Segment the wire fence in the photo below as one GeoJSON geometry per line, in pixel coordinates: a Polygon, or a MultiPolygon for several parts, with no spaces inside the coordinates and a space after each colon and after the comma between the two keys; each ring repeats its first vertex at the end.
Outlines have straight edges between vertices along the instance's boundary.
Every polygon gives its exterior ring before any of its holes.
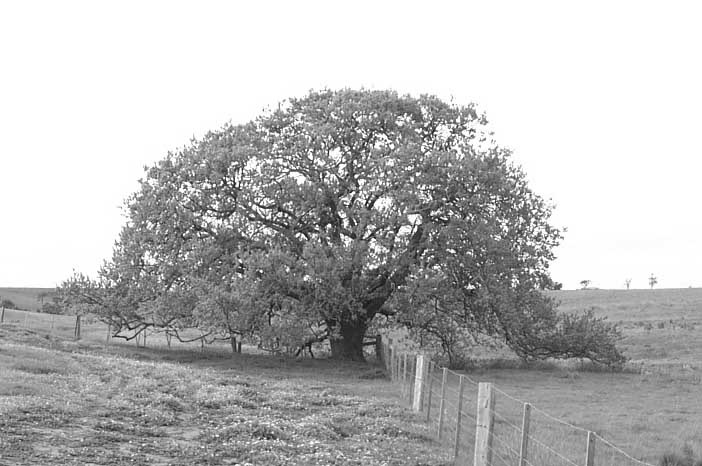
{"type": "MultiPolygon", "coordinates": [[[[484,466],[654,466],[626,452],[598,434],[558,418],[490,384],[485,384],[465,374],[461,374],[433,363],[421,354],[401,351],[380,338],[377,343],[376,350],[402,397],[416,411],[422,413],[439,441],[452,450],[455,464],[484,466]]],[[[55,315],[1,308],[0,313],[0,326],[11,331],[29,330],[48,339],[80,340],[93,343],[112,344],[132,344],[154,348],[211,351],[231,351],[227,343],[219,341],[208,344],[194,328],[183,341],[167,337],[166,332],[146,331],[138,335],[121,334],[131,339],[115,338],[109,326],[103,322],[88,316],[55,315]]]]}
{"type": "Polygon", "coordinates": [[[56,339],[69,340],[108,345],[131,345],[161,349],[210,351],[215,352],[232,352],[230,342],[221,340],[209,341],[196,329],[185,329],[179,331],[180,340],[162,330],[150,328],[140,330],[138,334],[133,331],[120,331],[118,337],[109,325],[93,316],[83,316],[41,313],[29,311],[0,308],[0,326],[11,331],[31,331],[40,336],[52,341],[56,339]]]}
{"type": "Polygon", "coordinates": [[[393,382],[397,385],[402,396],[414,410],[422,414],[438,440],[452,450],[455,464],[482,466],[654,466],[626,452],[598,434],[556,417],[488,383],[483,383],[469,376],[438,366],[421,354],[404,352],[381,339],[379,343],[379,354],[393,382]]]}

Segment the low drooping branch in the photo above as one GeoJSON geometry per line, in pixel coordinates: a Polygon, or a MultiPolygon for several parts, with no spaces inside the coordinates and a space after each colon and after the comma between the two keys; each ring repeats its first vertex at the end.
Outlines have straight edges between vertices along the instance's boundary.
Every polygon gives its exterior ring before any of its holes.
{"type": "Polygon", "coordinates": [[[299,347],[295,353],[295,357],[298,357],[306,348],[313,359],[314,355],[312,351],[312,345],[316,343],[320,343],[326,341],[329,337],[329,333],[326,329],[322,334],[313,336],[309,338],[303,343],[299,347]]]}

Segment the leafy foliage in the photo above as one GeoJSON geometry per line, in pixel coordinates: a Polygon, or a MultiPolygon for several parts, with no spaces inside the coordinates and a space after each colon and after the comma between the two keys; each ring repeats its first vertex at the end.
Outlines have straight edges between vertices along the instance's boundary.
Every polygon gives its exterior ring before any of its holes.
{"type": "Polygon", "coordinates": [[[2,307],[10,309],[17,309],[17,307],[14,302],[8,299],[2,299],[0,302],[0,307],[2,307]]]}
{"type": "MultiPolygon", "coordinates": [[[[409,325],[439,325],[445,329],[457,327],[453,340],[459,341],[466,335],[499,335],[517,348],[528,348],[516,327],[525,323],[539,328],[556,322],[536,290],[554,285],[546,271],[561,233],[548,223],[552,207],[528,188],[524,173],[509,161],[510,151],[499,147],[486,129],[486,120],[470,106],[449,105],[430,95],[415,98],[390,91],[315,91],[300,99],[293,99],[249,124],[225,126],[164,159],[148,170],[139,190],[128,202],[128,220],[110,262],[102,270],[99,288],[104,291],[100,311],[119,328],[157,326],[176,333],[180,328],[195,326],[214,335],[243,335],[258,340],[261,347],[288,349],[329,338],[334,357],[363,359],[363,337],[377,315],[394,316],[409,325]]],[[[607,332],[607,328],[594,326],[595,332],[607,332]]],[[[537,349],[524,349],[530,354],[539,355],[537,349]]]]}

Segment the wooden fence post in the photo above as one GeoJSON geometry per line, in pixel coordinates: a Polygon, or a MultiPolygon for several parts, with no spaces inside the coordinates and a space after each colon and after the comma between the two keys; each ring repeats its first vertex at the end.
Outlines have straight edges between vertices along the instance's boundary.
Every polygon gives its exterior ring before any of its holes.
{"type": "Polygon", "coordinates": [[[439,408],[439,413],[437,433],[437,438],[441,439],[443,427],[444,417],[446,405],[446,397],[447,385],[448,369],[444,367],[443,369],[441,391],[441,398],[439,408]]]}
{"type": "Polygon", "coordinates": [[[5,306],[3,305],[1,309],[0,316],[0,324],[4,323],[5,311],[5,306]]]}
{"type": "Polygon", "coordinates": [[[390,380],[392,380],[392,353],[390,349],[391,347],[387,343],[383,343],[383,368],[388,372],[390,372],[390,380]]]}
{"type": "Polygon", "coordinates": [[[416,356],[414,357],[410,354],[408,357],[408,363],[409,367],[408,376],[407,386],[408,392],[407,391],[408,401],[408,405],[410,408],[413,406],[414,392],[414,380],[416,377],[416,356]]]}
{"type": "Polygon", "coordinates": [[[461,374],[459,377],[458,399],[457,402],[457,420],[455,432],[454,449],[454,462],[458,457],[460,442],[461,424],[462,412],[463,396],[464,390],[464,378],[461,374]]]}
{"type": "Polygon", "coordinates": [[[50,348],[53,348],[54,338],[54,323],[55,315],[53,314],[51,314],[50,329],[50,338],[49,340],[50,344],[50,348]]]}
{"type": "Polygon", "coordinates": [[[237,353],[241,354],[242,350],[242,343],[240,340],[237,344],[237,353]]]}
{"type": "Polygon", "coordinates": [[[390,346],[389,351],[390,356],[389,357],[389,369],[391,381],[394,382],[396,377],[395,372],[395,362],[396,354],[395,350],[393,346],[390,346]]]}
{"type": "Polygon", "coordinates": [[[494,415],[495,401],[493,383],[479,383],[475,445],[474,466],[492,466],[492,446],[494,422],[494,415]]]}
{"type": "Polygon", "coordinates": [[[402,363],[401,365],[402,359],[402,353],[400,353],[396,348],[396,382],[401,384],[401,371],[402,363]]]}
{"type": "Polygon", "coordinates": [[[530,417],[531,405],[528,403],[524,403],[523,411],[522,430],[522,434],[520,446],[520,455],[519,466],[527,466],[528,446],[529,433],[530,421],[530,417]]]}
{"type": "Polygon", "coordinates": [[[76,340],[80,340],[81,336],[81,317],[80,315],[76,315],[76,319],[74,331],[74,337],[76,340]]]}
{"type": "Polygon", "coordinates": [[[147,328],[146,330],[146,327],[143,331],[142,342],[144,348],[146,348],[147,328]]]}
{"type": "Polygon", "coordinates": [[[111,336],[111,323],[108,323],[107,328],[106,343],[104,344],[109,345],[111,336]]]}
{"type": "Polygon", "coordinates": [[[384,358],[382,342],[382,336],[377,334],[376,339],[375,348],[376,360],[380,362],[384,362],[384,358]]]}
{"type": "Polygon", "coordinates": [[[432,400],[433,378],[433,369],[434,363],[430,360],[428,364],[427,376],[427,394],[426,398],[427,402],[426,401],[427,406],[426,421],[428,424],[430,421],[431,410],[432,400]]]}
{"type": "Polygon", "coordinates": [[[404,396],[407,380],[407,353],[403,353],[402,358],[402,367],[403,365],[402,374],[402,387],[401,392],[404,396]]]}
{"type": "Polygon", "coordinates": [[[384,363],[385,367],[391,374],[391,381],[392,379],[392,355],[393,355],[392,351],[393,343],[391,337],[386,340],[388,341],[383,343],[384,348],[386,353],[384,363]]]}
{"type": "Polygon", "coordinates": [[[28,326],[28,317],[29,313],[28,311],[24,311],[25,318],[24,321],[24,328],[26,329],[30,328],[28,326]]]}
{"type": "Polygon", "coordinates": [[[586,466],[594,466],[595,448],[595,437],[594,432],[590,431],[588,433],[587,441],[586,464],[586,466]]]}
{"type": "Polygon", "coordinates": [[[416,357],[415,378],[413,398],[413,410],[420,413],[422,410],[422,403],[425,390],[426,369],[427,369],[424,355],[419,353],[416,357]]]}

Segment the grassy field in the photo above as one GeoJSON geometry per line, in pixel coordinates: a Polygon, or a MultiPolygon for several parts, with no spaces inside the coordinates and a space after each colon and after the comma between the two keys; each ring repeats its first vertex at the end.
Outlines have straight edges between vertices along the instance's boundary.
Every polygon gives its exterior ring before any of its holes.
{"type": "MultiPolygon", "coordinates": [[[[0,465],[11,464],[386,464],[448,465],[452,451],[447,445],[453,434],[450,421],[443,446],[433,440],[436,425],[426,426],[399,403],[397,387],[387,382],[373,365],[340,365],[327,361],[294,361],[259,355],[232,356],[213,350],[208,353],[154,347],[137,349],[133,343],[104,346],[104,326],[86,324],[84,342],[70,342],[71,318],[60,325],[66,333],[49,337],[38,321],[49,316],[32,316],[25,330],[20,312],[0,332],[0,465]]],[[[620,324],[624,334],[622,345],[635,371],[622,373],[590,372],[577,364],[531,370],[498,368],[465,372],[474,381],[493,381],[498,389],[496,438],[507,445],[495,465],[511,464],[508,451],[518,446],[513,426],[519,426],[523,400],[534,404],[532,423],[535,438],[560,453],[563,459],[536,444],[531,446],[533,466],[583,465],[586,431],[590,429],[639,460],[658,465],[669,451],[702,459],[702,289],[613,291],[599,290],[554,292],[563,310],[589,309],[620,324]]],[[[640,464],[602,443],[597,443],[598,466],[624,466],[640,464]]],[[[464,427],[461,458],[469,462],[474,425],[469,420],[464,427]]],[[[475,408],[476,386],[468,384],[464,397],[467,420],[475,408]]],[[[449,393],[449,406],[457,404],[455,387],[449,393]]]]}
{"type": "Polygon", "coordinates": [[[41,309],[41,303],[39,298],[40,294],[46,293],[50,295],[44,299],[49,302],[50,296],[55,293],[55,288],[7,288],[0,287],[0,301],[6,299],[12,301],[18,308],[35,311],[41,309]]]}
{"type": "Polygon", "coordinates": [[[0,329],[0,465],[43,464],[100,465],[153,464],[358,465],[448,465],[445,453],[431,439],[424,424],[399,404],[394,389],[375,365],[339,364],[321,360],[293,361],[266,356],[244,355],[235,356],[136,348],[131,345],[113,345],[109,347],[55,340],[9,325],[0,329]]]}
{"type": "Polygon", "coordinates": [[[621,321],[626,324],[633,324],[644,321],[656,322],[668,322],[672,320],[693,320],[702,324],[702,288],[681,288],[683,289],[623,290],[570,290],[549,292],[551,296],[557,299],[561,304],[560,308],[564,310],[572,310],[592,308],[598,313],[605,316],[614,321],[621,321]]]}
{"type": "MultiPolygon", "coordinates": [[[[561,302],[560,309],[566,311],[593,309],[596,314],[618,323],[623,332],[622,349],[631,361],[628,366],[632,373],[589,372],[580,370],[577,364],[549,370],[495,369],[469,372],[469,376],[476,380],[493,382],[509,396],[528,401],[538,408],[575,426],[596,432],[638,459],[657,465],[666,453],[686,454],[702,462],[702,289],[662,289],[658,290],[585,290],[553,292],[552,296],[561,302]]],[[[551,445],[561,445],[559,450],[572,461],[580,463],[584,457],[585,434],[538,414],[533,420],[551,445]]],[[[496,412],[501,413],[504,422],[497,421],[498,430],[509,431],[508,421],[518,424],[523,406],[506,396],[498,395],[496,412]]],[[[608,457],[602,464],[615,466],[638,464],[601,444],[597,448],[608,457]]]]}
{"type": "MultiPolygon", "coordinates": [[[[636,458],[657,465],[664,454],[692,450],[695,457],[702,459],[702,388],[699,372],[684,377],[680,375],[581,372],[570,370],[524,370],[494,369],[468,373],[473,380],[494,383],[505,395],[498,393],[495,407],[499,417],[496,426],[496,434],[509,440],[513,449],[518,450],[518,438],[510,425],[520,426],[523,405],[512,398],[527,401],[540,410],[579,429],[572,428],[537,412],[532,413],[532,427],[537,438],[577,464],[581,464],[585,453],[587,434],[579,428],[595,432],[636,458]]],[[[599,466],[622,466],[636,464],[601,443],[598,447],[599,466]]],[[[474,392],[470,400],[476,400],[476,387],[467,387],[474,392]]],[[[546,452],[535,447],[534,454],[546,452]]],[[[564,464],[560,462],[547,463],[541,464],[564,464]]]]}
{"type": "MultiPolygon", "coordinates": [[[[528,402],[536,408],[531,415],[535,441],[531,449],[532,465],[584,465],[587,431],[593,431],[624,452],[602,442],[597,443],[596,466],[632,466],[641,464],[637,460],[656,465],[677,466],[702,466],[702,289],[682,289],[677,290],[594,290],[553,292],[553,296],[561,302],[560,309],[566,311],[594,309],[595,313],[619,324],[624,336],[620,345],[630,361],[624,372],[593,371],[592,365],[575,362],[563,364],[537,364],[525,370],[508,360],[490,360],[490,355],[477,353],[487,363],[485,368],[462,372],[474,382],[494,382],[498,390],[496,405],[496,464],[516,464],[523,403],[528,402]],[[674,456],[682,461],[665,463],[662,458],[674,456]],[[545,445],[556,451],[558,455],[547,449],[545,445]]],[[[477,401],[477,385],[468,382],[462,402],[472,409],[477,401]]],[[[458,404],[457,376],[449,376],[449,402],[452,409],[458,404]]],[[[437,418],[441,374],[434,373],[434,423],[437,418]]],[[[461,444],[461,458],[469,462],[473,452],[469,438],[461,444]]],[[[464,429],[469,437],[476,431],[469,411],[464,429]]],[[[456,421],[449,413],[449,425],[456,421]]],[[[450,438],[451,428],[446,433],[450,438]]]]}
{"type": "MultiPolygon", "coordinates": [[[[39,335],[51,336],[57,339],[72,340],[74,336],[76,321],[75,316],[65,315],[53,315],[41,313],[5,309],[4,322],[8,325],[13,325],[17,328],[31,330],[39,335]]],[[[95,344],[105,343],[108,329],[106,324],[90,316],[82,316],[81,321],[81,342],[95,344]]],[[[142,332],[142,336],[147,334],[146,343],[147,348],[162,349],[169,348],[164,332],[156,332],[150,329],[146,332],[142,332]]],[[[181,342],[174,338],[170,342],[170,348],[175,350],[190,350],[197,351],[203,349],[198,341],[181,342]]],[[[205,351],[226,352],[231,350],[228,342],[217,341],[204,347],[205,351]]],[[[115,338],[110,338],[110,344],[127,344],[144,346],[144,339],[131,339],[128,344],[125,339],[115,338]]],[[[183,339],[193,339],[200,334],[195,330],[191,329],[182,332],[183,339]]],[[[124,332],[127,337],[133,336],[134,332],[124,332]]]]}
{"type": "Polygon", "coordinates": [[[702,289],[698,288],[683,289],[637,290],[585,290],[553,292],[552,296],[561,302],[560,309],[567,311],[587,309],[593,309],[597,315],[605,316],[611,321],[618,323],[623,332],[622,348],[627,356],[635,363],[641,364],[650,369],[668,369],[672,371],[686,371],[690,369],[702,369],[702,289]]]}

